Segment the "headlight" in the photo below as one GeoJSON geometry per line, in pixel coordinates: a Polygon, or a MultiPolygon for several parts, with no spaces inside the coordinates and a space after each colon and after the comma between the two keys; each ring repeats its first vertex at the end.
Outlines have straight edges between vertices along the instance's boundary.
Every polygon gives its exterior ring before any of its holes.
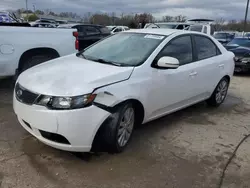
{"type": "Polygon", "coordinates": [[[43,95],[39,97],[36,103],[38,105],[46,106],[47,107],[53,109],[76,109],[86,107],[92,104],[96,96],[96,94],[87,94],[85,95],[78,96],[72,97],[57,97],[47,96],[43,95]]]}

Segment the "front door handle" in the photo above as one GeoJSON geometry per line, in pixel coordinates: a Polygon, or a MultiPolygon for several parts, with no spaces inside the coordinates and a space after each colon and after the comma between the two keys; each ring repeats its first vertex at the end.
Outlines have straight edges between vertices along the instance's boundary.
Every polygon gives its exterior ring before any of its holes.
{"type": "Polygon", "coordinates": [[[195,76],[199,73],[195,72],[193,72],[188,75],[190,76],[195,76]]]}

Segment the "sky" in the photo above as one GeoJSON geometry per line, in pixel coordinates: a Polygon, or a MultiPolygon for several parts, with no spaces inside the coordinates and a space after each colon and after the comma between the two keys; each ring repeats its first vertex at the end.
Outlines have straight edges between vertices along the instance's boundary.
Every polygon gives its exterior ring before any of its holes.
{"type": "MultiPolygon", "coordinates": [[[[184,15],[191,19],[194,18],[202,18],[217,19],[222,18],[228,20],[234,19],[236,20],[240,20],[244,19],[245,9],[247,0],[28,0],[28,9],[33,9],[33,4],[38,9],[44,10],[45,9],[50,9],[55,12],[61,12],[63,11],[74,12],[78,14],[83,15],[88,12],[108,12],[106,13],[116,12],[118,15],[122,13],[141,13],[145,12],[152,13],[156,18],[160,18],[165,15],[175,16],[178,15],[184,15]]],[[[7,10],[12,9],[25,8],[25,0],[0,0],[0,10],[7,10]]]]}

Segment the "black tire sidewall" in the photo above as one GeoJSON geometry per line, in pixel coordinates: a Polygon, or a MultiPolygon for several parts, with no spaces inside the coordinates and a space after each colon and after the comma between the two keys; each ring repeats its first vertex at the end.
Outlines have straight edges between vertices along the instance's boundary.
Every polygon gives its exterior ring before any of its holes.
{"type": "Polygon", "coordinates": [[[227,96],[229,85],[229,81],[228,79],[224,77],[224,79],[223,77],[217,85],[212,95],[208,101],[208,103],[212,106],[218,107],[219,106],[224,102],[227,96]],[[216,97],[217,90],[222,81],[226,81],[227,83],[227,88],[225,96],[223,100],[219,103],[217,102],[216,97]]]}
{"type": "Polygon", "coordinates": [[[23,67],[22,65],[21,72],[22,72],[30,68],[45,62],[50,60],[54,58],[55,57],[53,57],[49,55],[35,55],[33,56],[24,62],[23,67]]]}
{"type": "MultiPolygon", "coordinates": [[[[118,107],[118,108],[115,113],[112,114],[113,118],[111,121],[107,122],[107,123],[105,126],[105,141],[108,145],[108,148],[109,152],[113,152],[118,153],[122,152],[126,147],[130,141],[133,134],[134,127],[133,128],[132,132],[128,141],[125,145],[121,147],[118,142],[118,132],[120,123],[125,112],[128,108],[132,108],[135,110],[132,104],[130,103],[126,103],[118,107]]],[[[135,126],[135,120],[134,122],[134,126],[135,126]]]]}
{"type": "MultiPolygon", "coordinates": [[[[133,110],[136,110],[134,109],[132,104],[128,103],[121,109],[121,110],[118,121],[116,128],[115,136],[117,137],[115,137],[117,148],[120,148],[118,149],[122,151],[123,150],[124,150],[130,141],[132,136],[135,124],[135,120],[134,118],[134,123],[133,127],[132,132],[128,141],[125,145],[126,146],[121,147],[118,143],[118,135],[119,125],[122,120],[122,118],[125,112],[128,108],[133,108],[133,110]]],[[[135,115],[135,111],[134,111],[134,115],[135,115]]]]}

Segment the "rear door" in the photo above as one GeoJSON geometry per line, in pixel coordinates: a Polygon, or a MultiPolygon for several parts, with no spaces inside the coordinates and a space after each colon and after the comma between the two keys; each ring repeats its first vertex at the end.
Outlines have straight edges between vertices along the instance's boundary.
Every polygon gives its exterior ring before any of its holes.
{"type": "Polygon", "coordinates": [[[205,98],[209,97],[221,78],[222,72],[224,68],[224,65],[222,61],[221,63],[221,53],[215,43],[208,37],[203,35],[193,34],[192,37],[194,46],[195,56],[196,62],[194,62],[197,72],[196,80],[195,82],[196,86],[194,89],[194,93],[202,99],[203,97],[205,98]]]}

